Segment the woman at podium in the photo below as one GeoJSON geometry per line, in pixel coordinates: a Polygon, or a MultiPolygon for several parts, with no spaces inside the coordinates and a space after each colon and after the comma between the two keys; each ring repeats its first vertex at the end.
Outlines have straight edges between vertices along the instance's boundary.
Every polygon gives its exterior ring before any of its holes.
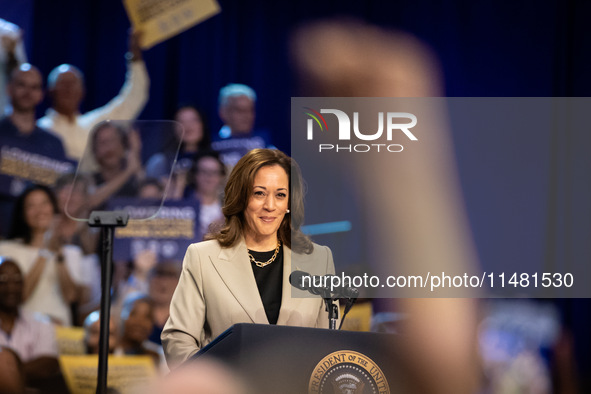
{"type": "Polygon", "coordinates": [[[246,154],[235,166],[227,182],[222,211],[226,220],[222,228],[208,236],[209,240],[189,246],[184,259],[182,273],[171,303],[170,316],[161,335],[168,365],[175,366],[189,358],[231,326],[238,323],[270,324],[328,328],[328,317],[322,298],[293,298],[289,277],[293,269],[302,270],[315,275],[334,274],[332,254],[328,247],[315,245],[299,230],[304,218],[302,180],[299,168],[293,160],[279,150],[255,149],[246,154]]]}

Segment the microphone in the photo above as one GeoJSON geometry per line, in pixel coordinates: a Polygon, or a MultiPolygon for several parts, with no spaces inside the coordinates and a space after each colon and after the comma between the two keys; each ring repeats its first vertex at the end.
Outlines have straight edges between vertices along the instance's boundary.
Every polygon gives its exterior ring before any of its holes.
{"type": "Polygon", "coordinates": [[[358,289],[346,286],[341,286],[341,278],[332,274],[321,276],[314,276],[308,273],[297,270],[291,273],[289,279],[291,285],[301,290],[308,291],[315,295],[320,295],[323,299],[328,313],[329,323],[329,329],[336,330],[336,326],[338,319],[338,307],[333,303],[333,298],[347,298],[347,303],[344,314],[341,321],[340,329],[344,321],[345,317],[355,302],[359,294],[358,289]]]}
{"type": "Polygon", "coordinates": [[[338,276],[330,274],[325,276],[328,280],[330,280],[332,285],[332,277],[336,278],[338,282],[338,286],[331,286],[331,291],[334,297],[341,298],[345,298],[354,299],[358,298],[359,294],[359,290],[356,288],[343,285],[340,284],[340,278],[338,276]]]}
{"type": "Polygon", "coordinates": [[[322,279],[318,276],[314,276],[306,272],[296,270],[291,273],[289,278],[290,284],[298,289],[302,290],[307,291],[315,295],[322,295],[322,290],[329,291],[328,287],[315,286],[314,283],[322,283],[322,279]],[[304,279],[309,278],[308,281],[304,279]]]}
{"type": "Polygon", "coordinates": [[[337,276],[330,274],[323,276],[315,276],[302,271],[295,271],[290,274],[289,280],[291,285],[301,290],[308,291],[312,294],[316,295],[320,295],[324,298],[357,298],[359,295],[359,290],[353,287],[343,286],[340,285],[341,279],[337,276]]]}

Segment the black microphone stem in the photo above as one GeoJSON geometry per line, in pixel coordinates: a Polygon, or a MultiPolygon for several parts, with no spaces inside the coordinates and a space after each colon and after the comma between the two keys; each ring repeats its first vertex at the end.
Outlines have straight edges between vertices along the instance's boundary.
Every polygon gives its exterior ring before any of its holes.
{"type": "Polygon", "coordinates": [[[324,301],[326,305],[326,311],[328,312],[329,322],[329,329],[332,330],[337,330],[338,312],[338,308],[336,304],[334,303],[332,298],[323,298],[324,301]]]}

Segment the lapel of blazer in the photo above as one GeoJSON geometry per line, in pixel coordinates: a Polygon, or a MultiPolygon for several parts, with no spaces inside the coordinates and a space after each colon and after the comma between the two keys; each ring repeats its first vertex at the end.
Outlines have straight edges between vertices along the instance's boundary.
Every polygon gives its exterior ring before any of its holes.
{"type": "Polygon", "coordinates": [[[281,307],[277,323],[279,325],[285,325],[289,319],[291,312],[297,309],[302,299],[292,297],[292,287],[289,280],[290,275],[292,271],[292,252],[290,248],[283,246],[284,258],[283,274],[282,297],[281,307]]]}
{"type": "Polygon", "coordinates": [[[230,248],[222,248],[217,259],[215,257],[213,263],[215,268],[230,291],[252,320],[253,323],[264,324],[269,324],[264,312],[264,308],[248,256],[246,245],[243,237],[236,245],[230,248]]]}

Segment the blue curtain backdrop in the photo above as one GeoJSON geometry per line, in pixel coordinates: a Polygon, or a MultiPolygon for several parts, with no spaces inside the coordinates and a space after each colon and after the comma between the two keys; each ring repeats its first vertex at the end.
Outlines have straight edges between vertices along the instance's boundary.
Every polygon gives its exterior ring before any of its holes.
{"type": "MultiPolygon", "coordinates": [[[[258,92],[257,127],[270,130],[278,148],[289,151],[290,131],[290,97],[297,95],[288,61],[288,37],[291,29],[303,22],[327,16],[344,15],[412,33],[428,44],[439,57],[443,68],[447,96],[473,97],[488,96],[506,97],[591,96],[591,75],[588,71],[591,58],[591,31],[588,27],[591,3],[583,0],[526,1],[414,0],[383,1],[303,0],[298,1],[256,0],[240,1],[220,0],[222,13],[144,53],[151,80],[150,100],[140,118],[147,119],[169,119],[179,102],[192,102],[205,109],[215,131],[221,126],[217,114],[217,94],[220,87],[230,82],[246,83],[258,92]]],[[[488,260],[514,258],[543,260],[550,265],[562,263],[589,264],[591,260],[591,165],[588,159],[591,135],[555,130],[552,135],[537,136],[534,129],[518,136],[486,135],[454,136],[462,184],[480,258],[488,260]],[[482,152],[490,156],[483,161],[482,152]]],[[[123,81],[129,23],[121,2],[116,0],[0,0],[0,16],[24,27],[28,57],[46,75],[54,67],[65,62],[77,65],[86,73],[87,94],[83,110],[91,109],[104,104],[117,93],[123,81]]],[[[566,323],[574,330],[579,363],[586,373],[591,365],[591,303],[587,300],[561,300],[566,323]]],[[[158,144],[147,145],[148,152],[158,150],[158,144]]],[[[591,278],[575,278],[584,282],[591,278]]]]}

